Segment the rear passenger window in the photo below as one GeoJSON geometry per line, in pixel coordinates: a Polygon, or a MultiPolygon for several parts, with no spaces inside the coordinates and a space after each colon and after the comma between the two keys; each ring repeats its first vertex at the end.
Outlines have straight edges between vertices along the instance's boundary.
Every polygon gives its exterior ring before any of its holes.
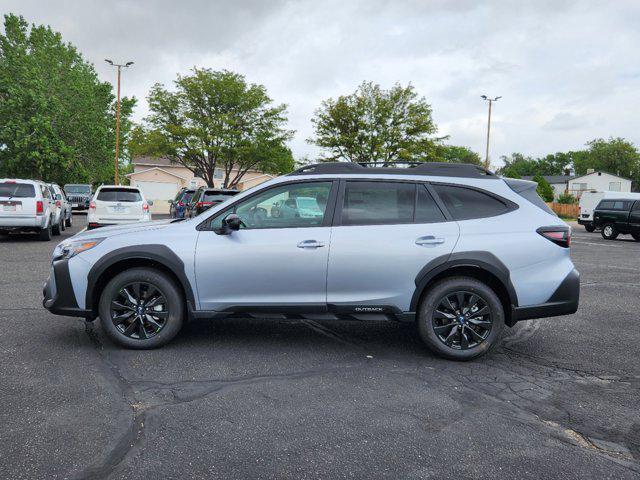
{"type": "Polygon", "coordinates": [[[489,195],[470,188],[434,184],[433,186],[454,219],[459,220],[488,217],[499,215],[507,212],[508,208],[506,204],[499,200],[489,195]]]}
{"type": "Polygon", "coordinates": [[[415,196],[416,185],[410,183],[378,182],[358,182],[348,181],[346,185],[342,210],[342,225],[368,225],[412,223],[414,218],[415,196]]]}
{"type": "Polygon", "coordinates": [[[601,201],[597,208],[600,209],[613,209],[614,203],[613,201],[603,201],[605,200],[601,201]]]}
{"type": "Polygon", "coordinates": [[[418,185],[418,193],[416,210],[415,215],[415,223],[427,223],[440,222],[446,220],[442,212],[427,189],[425,185],[418,185]]]}

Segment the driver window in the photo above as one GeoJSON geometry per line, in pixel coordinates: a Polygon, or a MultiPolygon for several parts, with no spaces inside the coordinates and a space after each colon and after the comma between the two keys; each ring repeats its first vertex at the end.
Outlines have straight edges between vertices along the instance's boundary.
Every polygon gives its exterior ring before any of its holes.
{"type": "MultiPolygon", "coordinates": [[[[332,182],[313,182],[311,183],[297,183],[274,188],[268,190],[236,205],[233,211],[241,218],[244,224],[241,229],[290,228],[321,226],[323,222],[332,182]]],[[[219,224],[224,216],[228,215],[232,211],[227,211],[214,220],[212,226],[219,224]]]]}

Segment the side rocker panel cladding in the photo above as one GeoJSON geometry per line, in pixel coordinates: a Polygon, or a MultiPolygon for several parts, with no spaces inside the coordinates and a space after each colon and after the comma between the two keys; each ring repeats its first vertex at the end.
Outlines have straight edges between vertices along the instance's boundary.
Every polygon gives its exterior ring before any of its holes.
{"type": "Polygon", "coordinates": [[[114,250],[101,258],[92,267],[88,275],[86,297],[86,308],[91,310],[94,306],[94,300],[93,296],[95,287],[100,276],[111,266],[123,260],[148,260],[162,265],[167,268],[175,274],[179,280],[185,292],[189,309],[193,309],[196,304],[193,289],[186,275],[183,261],[169,248],[165,245],[151,244],[146,245],[138,245],[130,247],[125,247],[114,250]]]}
{"type": "Polygon", "coordinates": [[[457,252],[450,255],[443,255],[433,260],[424,266],[417,275],[415,280],[416,288],[411,301],[411,311],[416,312],[421,297],[424,290],[434,277],[445,271],[455,267],[472,267],[489,272],[498,278],[508,292],[510,302],[512,306],[518,306],[518,301],[516,291],[510,279],[509,270],[499,259],[489,252],[481,251],[468,251],[466,252],[457,252]]]}

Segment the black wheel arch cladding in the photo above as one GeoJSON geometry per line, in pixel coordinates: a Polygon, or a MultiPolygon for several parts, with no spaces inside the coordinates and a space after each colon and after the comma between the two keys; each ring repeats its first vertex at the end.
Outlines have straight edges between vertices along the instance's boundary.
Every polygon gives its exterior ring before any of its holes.
{"type": "Polygon", "coordinates": [[[158,244],[146,244],[116,249],[100,258],[92,267],[87,277],[87,288],[85,300],[85,307],[89,310],[96,310],[98,303],[96,288],[100,283],[103,275],[113,266],[121,262],[146,260],[150,262],[150,268],[157,264],[172,272],[178,280],[186,296],[186,301],[191,309],[195,304],[195,298],[191,284],[185,273],[184,263],[176,253],[167,246],[158,244]]]}
{"type": "Polygon", "coordinates": [[[490,274],[497,279],[502,285],[507,293],[511,306],[518,306],[518,300],[516,292],[510,278],[510,274],[508,269],[496,256],[489,252],[483,251],[468,251],[442,255],[432,260],[421,269],[416,276],[415,281],[416,288],[411,300],[411,311],[417,311],[422,295],[433,279],[449,270],[460,267],[468,267],[480,270],[490,274]]]}

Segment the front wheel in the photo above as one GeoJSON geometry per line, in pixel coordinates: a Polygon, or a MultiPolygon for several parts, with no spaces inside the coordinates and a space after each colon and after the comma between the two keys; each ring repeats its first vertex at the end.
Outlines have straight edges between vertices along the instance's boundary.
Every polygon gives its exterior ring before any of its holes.
{"type": "Polygon", "coordinates": [[[71,211],[69,214],[69,217],[65,220],[65,224],[68,228],[72,227],[73,223],[73,215],[71,211]]]}
{"type": "Polygon", "coordinates": [[[612,224],[607,224],[602,227],[601,234],[604,239],[608,240],[612,240],[616,239],[619,233],[618,232],[616,227],[612,224]]]}
{"type": "Polygon", "coordinates": [[[595,230],[595,226],[591,223],[585,225],[585,230],[590,233],[594,232],[595,230]]]}
{"type": "Polygon", "coordinates": [[[471,360],[487,353],[497,344],[504,324],[504,313],[502,305],[496,293],[483,282],[470,277],[453,277],[438,282],[423,296],[418,315],[418,324],[421,337],[428,348],[439,356],[455,360],[471,360]]]}
{"type": "Polygon", "coordinates": [[[100,297],[99,310],[102,327],[111,340],[125,347],[135,349],[149,349],[161,346],[173,339],[182,327],[184,314],[184,302],[180,289],[169,276],[156,270],[145,268],[135,268],[118,274],[107,284],[100,297]]]}

